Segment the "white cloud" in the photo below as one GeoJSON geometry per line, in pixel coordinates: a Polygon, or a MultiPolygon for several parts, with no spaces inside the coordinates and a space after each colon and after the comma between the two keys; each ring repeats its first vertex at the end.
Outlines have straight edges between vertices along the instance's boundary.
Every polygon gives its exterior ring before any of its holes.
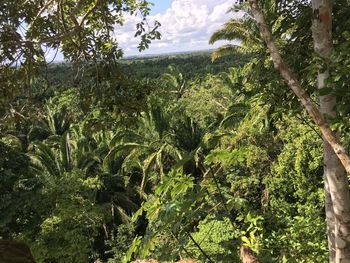
{"type": "MultiPolygon", "coordinates": [[[[235,0],[173,0],[171,7],[167,9],[164,13],[155,15],[148,18],[151,25],[155,19],[163,25],[159,28],[162,35],[162,40],[156,40],[152,42],[149,49],[139,54],[137,47],[139,43],[139,38],[134,37],[136,30],[136,24],[141,21],[140,17],[125,14],[125,22],[123,26],[119,26],[115,28],[114,33],[126,56],[131,55],[154,54],[183,51],[189,51],[206,49],[218,47],[225,42],[220,41],[214,45],[209,45],[208,41],[213,32],[220,28],[233,14],[227,14],[228,9],[234,4],[235,0]]],[[[56,52],[53,50],[48,50],[46,54],[47,61],[53,59],[56,52]]],[[[63,56],[59,51],[54,61],[63,60],[63,56]]]]}
{"type": "MultiPolygon", "coordinates": [[[[145,51],[144,54],[157,53],[164,53],[168,52],[207,49],[215,47],[223,43],[219,43],[215,46],[208,45],[208,41],[212,33],[216,30],[230,18],[233,14],[227,14],[227,10],[233,5],[234,0],[173,0],[171,7],[166,10],[165,13],[149,17],[150,21],[158,20],[162,25],[160,29],[162,36],[162,40],[153,41],[149,50],[145,51]]],[[[125,25],[116,30],[116,36],[121,46],[124,50],[126,55],[132,55],[139,54],[137,48],[138,39],[134,38],[135,30],[135,26],[139,18],[132,16],[127,16],[125,25]]]]}

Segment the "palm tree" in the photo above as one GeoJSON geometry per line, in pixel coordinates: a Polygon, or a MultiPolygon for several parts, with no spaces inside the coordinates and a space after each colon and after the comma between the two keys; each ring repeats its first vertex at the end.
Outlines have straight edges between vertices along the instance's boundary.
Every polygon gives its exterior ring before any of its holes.
{"type": "Polygon", "coordinates": [[[74,125],[62,135],[53,135],[42,142],[36,141],[32,143],[30,156],[32,160],[32,166],[36,173],[41,176],[44,182],[49,183],[45,186],[50,188],[56,181],[65,176],[65,174],[74,171],[80,171],[83,180],[96,177],[99,179],[102,186],[95,194],[95,202],[100,203],[110,202],[114,206],[122,221],[127,219],[126,215],[137,209],[137,204],[128,195],[134,196],[136,192],[129,188],[121,172],[123,163],[121,158],[110,159],[110,153],[115,146],[113,140],[115,133],[108,131],[101,131],[90,135],[84,129],[84,125],[74,125]]]}
{"type": "Polygon", "coordinates": [[[139,119],[137,129],[130,129],[120,132],[115,139],[119,141],[111,150],[105,160],[118,158],[119,156],[124,158],[123,170],[128,171],[133,171],[137,170],[141,172],[142,176],[140,184],[140,191],[143,192],[149,180],[154,184],[162,180],[163,176],[169,172],[174,165],[178,164],[178,166],[184,168],[188,162],[193,161],[200,152],[203,133],[195,123],[189,118],[176,116],[177,119],[173,116],[164,112],[161,108],[156,105],[150,105],[148,111],[142,113],[139,119]]]}
{"type": "Polygon", "coordinates": [[[184,78],[183,74],[174,66],[170,65],[168,68],[169,72],[165,73],[162,75],[162,79],[167,87],[168,88],[169,88],[171,93],[177,94],[177,98],[181,98],[181,97],[185,91],[186,85],[186,81],[184,78]]]}
{"type": "Polygon", "coordinates": [[[215,32],[214,32],[209,41],[210,44],[213,44],[218,41],[223,40],[234,41],[235,43],[227,44],[216,49],[212,54],[212,59],[213,61],[223,56],[239,53],[252,53],[259,50],[262,47],[263,43],[260,38],[260,34],[255,22],[250,15],[246,5],[242,5],[238,7],[236,5],[228,11],[233,12],[237,15],[237,18],[231,19],[223,25],[223,27],[215,32]],[[237,12],[237,8],[239,8],[239,12],[237,12]]]}
{"type": "MultiPolygon", "coordinates": [[[[114,140],[118,142],[115,147],[111,149],[109,153],[106,157],[106,160],[112,160],[118,157],[124,157],[124,162],[123,167],[124,171],[131,171],[135,169],[141,171],[142,175],[140,186],[141,193],[146,185],[151,170],[157,171],[156,175],[159,175],[161,179],[174,163],[182,158],[181,152],[177,149],[173,143],[173,135],[170,128],[170,121],[168,116],[157,106],[151,106],[149,110],[142,113],[138,121],[136,129],[128,129],[119,133],[114,140]]],[[[156,182],[158,180],[154,178],[156,182]]]]}

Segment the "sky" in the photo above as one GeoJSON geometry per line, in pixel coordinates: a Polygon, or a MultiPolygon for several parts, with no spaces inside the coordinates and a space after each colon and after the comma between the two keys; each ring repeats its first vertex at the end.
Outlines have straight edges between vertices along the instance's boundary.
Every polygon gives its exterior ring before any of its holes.
{"type": "Polygon", "coordinates": [[[213,32],[220,28],[233,14],[227,14],[227,10],[233,5],[234,0],[149,0],[154,3],[149,21],[158,20],[162,25],[159,30],[162,35],[162,40],[153,41],[149,49],[139,54],[137,47],[139,40],[133,37],[135,32],[135,25],[138,20],[136,17],[127,16],[125,26],[116,29],[120,46],[122,47],[126,56],[130,56],[146,54],[159,54],[173,52],[200,50],[214,48],[223,44],[223,42],[219,42],[215,45],[209,45],[208,41],[213,32]]]}
{"type": "MultiPolygon", "coordinates": [[[[220,41],[214,45],[209,45],[208,41],[211,35],[233,16],[226,11],[234,4],[235,0],[149,0],[154,4],[151,8],[151,15],[147,18],[151,25],[154,20],[159,21],[162,25],[159,30],[162,35],[162,40],[154,40],[151,44],[149,49],[140,53],[137,48],[140,39],[134,37],[136,30],[136,24],[140,21],[140,17],[133,16],[126,14],[124,26],[115,27],[115,34],[118,40],[120,46],[123,50],[125,56],[140,56],[148,54],[162,54],[166,53],[190,51],[210,49],[218,47],[225,42],[220,41]]],[[[57,61],[63,60],[62,54],[58,53],[55,59],[57,61]]],[[[48,53],[48,61],[56,53],[52,51],[48,53]]]]}
{"type": "Polygon", "coordinates": [[[172,0],[150,0],[150,2],[154,4],[151,8],[151,15],[155,15],[159,13],[164,13],[169,7],[170,9],[171,3],[174,1],[172,0]]]}

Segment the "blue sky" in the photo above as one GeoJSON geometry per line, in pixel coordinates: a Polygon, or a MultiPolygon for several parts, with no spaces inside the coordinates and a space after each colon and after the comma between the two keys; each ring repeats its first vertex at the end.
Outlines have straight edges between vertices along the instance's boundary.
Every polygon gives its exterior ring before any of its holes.
{"type": "MultiPolygon", "coordinates": [[[[115,35],[121,48],[123,49],[125,56],[140,56],[148,54],[160,54],[174,52],[202,50],[215,48],[226,43],[222,41],[210,46],[208,42],[211,35],[233,16],[233,14],[227,14],[227,10],[232,6],[235,0],[150,0],[155,4],[152,8],[151,15],[147,18],[151,25],[155,20],[159,21],[162,25],[159,30],[162,35],[162,40],[157,40],[152,42],[149,49],[140,53],[137,48],[140,39],[134,37],[136,29],[136,25],[142,18],[125,14],[125,22],[123,26],[119,26],[115,28],[115,35]]],[[[55,52],[50,51],[47,56],[48,60],[52,59],[55,52]]],[[[56,61],[63,59],[62,54],[58,54],[56,61]]]]}
{"type": "Polygon", "coordinates": [[[173,52],[201,50],[206,49],[215,48],[223,44],[221,41],[213,46],[207,43],[211,35],[233,16],[232,14],[227,14],[228,9],[234,4],[235,0],[150,0],[155,4],[152,9],[151,15],[148,19],[150,23],[155,20],[159,21],[162,25],[160,29],[162,36],[162,40],[153,41],[149,49],[140,54],[137,49],[138,39],[133,38],[137,21],[137,17],[126,17],[126,22],[122,28],[118,28],[118,40],[126,56],[132,55],[153,54],[159,54],[173,52]]]}
{"type": "Polygon", "coordinates": [[[151,1],[154,5],[153,7],[152,5],[151,15],[155,15],[159,13],[163,13],[171,6],[172,0],[151,0],[150,3],[151,1]]]}

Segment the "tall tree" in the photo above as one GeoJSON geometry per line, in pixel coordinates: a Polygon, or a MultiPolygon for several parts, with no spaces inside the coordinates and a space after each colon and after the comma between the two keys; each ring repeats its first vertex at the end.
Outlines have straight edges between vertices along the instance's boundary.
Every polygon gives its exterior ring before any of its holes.
{"type": "MultiPolygon", "coordinates": [[[[350,218],[350,196],[346,173],[330,144],[324,139],[324,169],[325,191],[325,203],[329,249],[329,256],[330,262],[341,262],[342,259],[350,259],[350,244],[347,240],[350,225],[347,218],[350,218]]],[[[327,0],[312,0],[313,18],[313,24],[312,29],[314,41],[314,49],[317,55],[324,60],[324,64],[327,65],[330,59],[333,47],[332,40],[332,9],[333,1],[327,0]]],[[[329,93],[324,95],[320,96],[320,111],[326,118],[335,118],[337,114],[335,109],[337,103],[335,94],[329,93]]],[[[326,82],[329,76],[329,67],[320,67],[319,70],[317,80],[318,89],[320,90],[328,88],[326,82]]]]}
{"type": "MultiPolygon", "coordinates": [[[[256,46],[256,42],[252,42],[255,38],[249,37],[260,31],[262,38],[267,46],[273,61],[275,67],[280,73],[289,86],[299,98],[309,114],[320,128],[323,134],[324,140],[324,163],[325,191],[326,195],[325,202],[329,243],[330,259],[331,262],[338,262],[343,258],[347,258],[347,254],[346,233],[349,233],[347,220],[349,211],[350,200],[346,174],[343,166],[347,169],[347,165],[343,159],[343,165],[338,157],[342,154],[343,149],[340,143],[338,134],[332,132],[328,127],[329,121],[337,116],[336,108],[337,104],[336,97],[332,87],[327,84],[327,80],[330,74],[329,67],[332,50],[332,1],[313,0],[312,3],[312,27],[315,52],[320,59],[322,66],[319,66],[317,86],[319,90],[320,98],[320,105],[319,109],[315,106],[298,80],[295,75],[283,60],[273,38],[267,23],[261,10],[263,9],[266,15],[271,13],[270,9],[266,7],[267,2],[263,2],[249,1],[252,13],[252,17],[249,10],[245,10],[246,14],[246,19],[245,17],[230,21],[220,30],[213,35],[210,41],[212,43],[221,39],[231,40],[238,39],[242,40],[241,44],[245,49],[249,48],[253,51],[256,46]],[[340,151],[334,150],[334,146],[339,147],[340,151]],[[256,28],[250,25],[255,22],[256,28]]],[[[242,51],[242,47],[235,47],[227,49],[227,45],[213,53],[213,58],[223,55],[234,50],[242,51]]],[[[345,150],[340,158],[347,158],[345,150]]]]}
{"type": "Polygon", "coordinates": [[[136,36],[140,37],[140,43],[138,47],[140,51],[148,48],[151,40],[160,38],[160,33],[156,30],[160,25],[157,20],[153,25],[148,25],[146,18],[149,14],[151,4],[145,0],[60,0],[28,1],[14,0],[1,2],[0,19],[0,59],[1,84],[0,90],[5,96],[0,99],[2,103],[6,103],[6,98],[10,98],[19,93],[20,88],[25,88],[29,96],[31,95],[30,87],[34,76],[33,72],[37,72],[38,68],[48,64],[47,57],[48,52],[54,53],[60,51],[66,59],[75,62],[81,61],[98,62],[103,60],[110,63],[121,57],[123,53],[118,44],[118,40],[115,35],[116,29],[124,24],[126,14],[138,16],[140,20],[136,25],[136,36]]]}
{"type": "MultiPolygon", "coordinates": [[[[325,161],[328,165],[325,170],[326,174],[326,189],[329,188],[334,214],[334,218],[335,262],[348,262],[350,259],[350,245],[348,240],[350,234],[349,227],[350,197],[346,174],[339,168],[338,161],[339,159],[349,175],[350,173],[350,159],[339,139],[329,126],[325,118],[324,114],[329,114],[335,116],[334,107],[336,103],[335,98],[331,96],[320,98],[322,103],[321,110],[318,109],[291,70],[282,58],[274,40],[264,16],[256,0],[249,0],[249,2],[253,16],[259,28],[261,36],[267,45],[275,67],[279,72],[288,85],[297,96],[310,116],[320,129],[324,138],[325,144],[325,161]]],[[[331,36],[332,24],[332,6],[331,1],[323,1],[313,0],[313,32],[315,44],[315,51],[324,59],[329,58],[332,47],[332,40],[331,36]]],[[[326,80],[329,74],[328,70],[319,69],[318,82],[319,88],[324,88],[326,80]]],[[[329,235],[332,231],[332,215],[329,215],[329,235]]],[[[334,255],[331,251],[330,260],[334,262],[334,255]]],[[[331,235],[330,240],[330,247],[332,250],[333,245],[331,235]]],[[[330,212],[330,204],[328,203],[327,207],[330,212]]],[[[329,195],[327,200],[329,203],[329,195]]]]}

